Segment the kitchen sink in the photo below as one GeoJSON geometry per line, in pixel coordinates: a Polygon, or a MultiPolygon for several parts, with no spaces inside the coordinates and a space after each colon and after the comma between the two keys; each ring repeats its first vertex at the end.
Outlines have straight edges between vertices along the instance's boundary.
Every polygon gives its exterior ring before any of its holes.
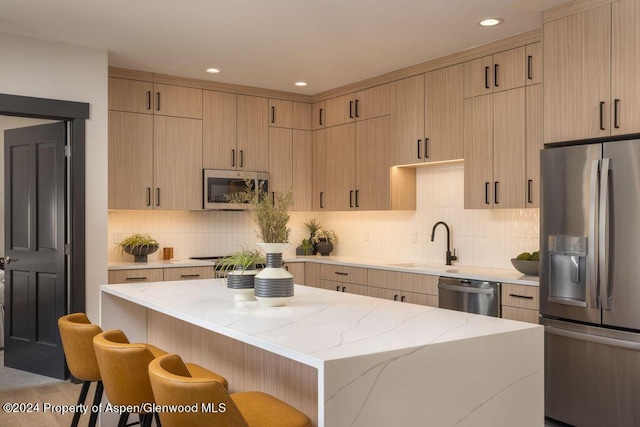
{"type": "Polygon", "coordinates": [[[437,265],[433,265],[424,263],[418,263],[408,262],[406,263],[391,263],[385,265],[392,267],[402,267],[407,268],[426,269],[441,272],[453,273],[457,273],[459,270],[455,268],[446,267],[437,265]]]}

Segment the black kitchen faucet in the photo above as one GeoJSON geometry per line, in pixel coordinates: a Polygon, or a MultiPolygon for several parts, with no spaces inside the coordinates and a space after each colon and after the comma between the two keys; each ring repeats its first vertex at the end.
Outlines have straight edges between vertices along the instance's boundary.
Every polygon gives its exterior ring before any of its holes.
{"type": "Polygon", "coordinates": [[[455,254],[455,247],[453,255],[451,254],[450,247],[450,231],[449,227],[446,223],[442,221],[438,221],[433,227],[431,237],[431,241],[434,241],[435,231],[438,225],[442,225],[446,228],[447,236],[447,242],[446,261],[446,265],[452,265],[450,261],[456,261],[457,257],[455,254]]]}

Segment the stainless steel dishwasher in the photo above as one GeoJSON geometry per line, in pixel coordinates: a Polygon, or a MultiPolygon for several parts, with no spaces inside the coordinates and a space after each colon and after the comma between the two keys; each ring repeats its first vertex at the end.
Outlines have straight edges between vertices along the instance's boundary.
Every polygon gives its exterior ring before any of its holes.
{"type": "Polygon", "coordinates": [[[439,308],[448,309],[472,313],[497,317],[501,317],[501,283],[485,281],[445,277],[439,277],[438,285],[439,291],[439,308]]]}

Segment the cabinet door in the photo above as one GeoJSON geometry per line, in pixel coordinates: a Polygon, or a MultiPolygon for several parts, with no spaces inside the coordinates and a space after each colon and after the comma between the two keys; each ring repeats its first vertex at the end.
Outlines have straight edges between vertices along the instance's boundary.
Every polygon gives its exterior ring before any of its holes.
{"type": "Polygon", "coordinates": [[[311,131],[299,130],[293,130],[293,181],[292,185],[294,198],[293,211],[312,211],[312,198],[313,194],[312,187],[312,140],[311,131]]]}
{"type": "Polygon", "coordinates": [[[108,178],[108,209],[133,209],[137,210],[152,209],[153,171],[153,115],[113,111],[109,111],[108,178]]]}
{"type": "Polygon", "coordinates": [[[543,148],[543,140],[542,136],[543,122],[542,116],[543,94],[542,85],[532,85],[526,87],[526,186],[526,207],[530,207],[535,208],[539,207],[540,191],[540,152],[543,148]]]}
{"type": "Polygon", "coordinates": [[[132,283],[147,282],[159,282],[163,281],[163,268],[153,268],[151,269],[141,269],[119,270],[110,270],[108,273],[108,283],[111,284],[132,283]]]}
{"type": "Polygon", "coordinates": [[[497,53],[493,55],[493,92],[497,92],[522,87],[526,85],[527,70],[526,49],[524,46],[519,48],[509,50],[497,53]]]}
{"type": "Polygon", "coordinates": [[[425,103],[424,74],[391,83],[392,151],[392,165],[402,165],[423,162],[424,158],[423,138],[425,134],[425,113],[425,103]]]}
{"type": "Polygon", "coordinates": [[[526,116],[525,87],[494,93],[494,116],[493,169],[494,191],[493,198],[494,208],[524,208],[526,199],[525,148],[525,128],[526,116]]]}
{"type": "Polygon", "coordinates": [[[513,307],[507,306],[502,306],[502,318],[507,319],[530,323],[539,324],[539,311],[535,310],[531,310],[513,307]]]}
{"type": "Polygon", "coordinates": [[[376,287],[368,286],[368,296],[378,298],[396,301],[400,301],[400,292],[394,289],[380,288],[376,287]]]}
{"type": "Polygon", "coordinates": [[[326,210],[335,211],[355,209],[355,173],[354,169],[355,161],[355,123],[343,125],[332,127],[326,129],[326,141],[325,186],[326,190],[323,202],[326,210]]]}
{"type": "Polygon", "coordinates": [[[237,145],[236,162],[238,170],[261,171],[268,171],[268,99],[259,97],[241,95],[237,95],[237,145]]]}
{"type": "Polygon", "coordinates": [[[325,101],[321,101],[313,104],[312,107],[312,130],[320,129],[325,127],[326,117],[325,101]]]}
{"type": "Polygon", "coordinates": [[[203,279],[211,279],[215,278],[215,271],[213,266],[209,267],[182,267],[164,268],[164,281],[194,280],[203,279]]]}
{"type": "Polygon", "coordinates": [[[305,262],[292,262],[290,263],[285,263],[284,269],[285,267],[294,277],[294,283],[300,285],[305,285],[305,262]]]}
{"type": "Polygon", "coordinates": [[[492,208],[493,204],[493,141],[494,137],[493,130],[493,94],[464,99],[464,154],[465,158],[464,173],[464,209],[492,208]]]}
{"type": "Polygon", "coordinates": [[[612,125],[612,134],[627,134],[640,132],[640,80],[637,73],[640,68],[640,28],[638,24],[640,20],[640,4],[633,0],[623,0],[612,4],[612,71],[611,95],[613,104],[611,121],[612,125]]]}
{"type": "Polygon", "coordinates": [[[468,98],[486,94],[493,92],[493,57],[490,55],[478,59],[466,62],[463,64],[464,70],[464,97],[468,98]]]}
{"type": "Polygon", "coordinates": [[[534,85],[542,82],[542,74],[543,70],[542,63],[543,59],[542,44],[540,41],[526,46],[526,55],[527,59],[526,66],[527,70],[526,75],[526,85],[534,85]]]}
{"type": "Polygon", "coordinates": [[[273,99],[269,99],[269,126],[276,127],[288,128],[292,128],[293,120],[293,103],[289,101],[273,99]]]}
{"type": "Polygon", "coordinates": [[[311,130],[312,110],[311,104],[298,102],[293,102],[293,129],[306,130],[311,130]]]}
{"type": "Polygon", "coordinates": [[[349,94],[330,99],[325,101],[326,109],[326,127],[335,126],[348,123],[355,121],[355,93],[349,94]]]}
{"type": "Polygon", "coordinates": [[[292,191],[293,169],[293,159],[292,130],[281,128],[269,128],[269,189],[271,196],[276,192],[285,192],[292,191]]]}
{"type": "Polygon", "coordinates": [[[347,293],[362,295],[368,295],[368,286],[364,285],[357,284],[345,282],[332,281],[328,280],[321,280],[321,284],[320,287],[324,289],[347,293]]]}
{"type": "Polygon", "coordinates": [[[321,285],[320,264],[308,262],[305,262],[305,286],[320,287],[321,285]]]}
{"type": "Polygon", "coordinates": [[[140,113],[153,114],[153,103],[152,99],[153,83],[148,82],[109,77],[108,82],[108,106],[109,110],[113,110],[140,113]]]}
{"type": "Polygon", "coordinates": [[[382,116],[389,115],[391,110],[390,105],[390,84],[379,85],[356,93],[354,109],[354,114],[357,120],[364,120],[382,116]]]}
{"type": "Polygon", "coordinates": [[[354,198],[355,209],[368,210],[381,210],[390,209],[390,146],[388,142],[390,137],[390,116],[386,116],[373,119],[356,122],[356,147],[355,151],[356,157],[355,162],[356,182],[354,198]]]}
{"type": "Polygon", "coordinates": [[[607,4],[581,13],[545,23],[543,32],[544,60],[544,143],[574,140],[606,136],[610,133],[608,109],[608,102],[610,98],[611,48],[611,5],[607,4]]]}
{"type": "Polygon", "coordinates": [[[154,114],[167,116],[202,119],[202,90],[198,89],[171,85],[159,84],[155,83],[154,86],[155,97],[154,102],[154,114]]]}
{"type": "Polygon", "coordinates": [[[313,164],[312,169],[312,207],[313,211],[317,211],[325,209],[326,185],[326,172],[327,168],[326,163],[326,129],[321,129],[312,132],[312,160],[313,164]]]}
{"type": "Polygon", "coordinates": [[[153,151],[154,165],[155,200],[154,209],[183,210],[198,210],[203,208],[202,203],[202,120],[171,117],[154,116],[154,147],[153,151]]]}
{"type": "Polygon", "coordinates": [[[203,96],[203,168],[208,169],[236,169],[236,95],[229,93],[210,91],[204,91],[203,96]]]}
{"type": "Polygon", "coordinates": [[[421,305],[434,307],[438,307],[438,296],[434,295],[420,293],[408,292],[404,292],[401,294],[400,301],[402,302],[421,305]]]}
{"type": "Polygon", "coordinates": [[[322,279],[327,280],[364,285],[367,285],[368,281],[368,269],[359,267],[355,267],[331,264],[322,264],[320,270],[322,279]]]}
{"type": "Polygon", "coordinates": [[[453,66],[426,73],[424,78],[425,92],[425,113],[424,122],[425,131],[424,135],[425,139],[424,157],[426,162],[463,159],[463,127],[459,125],[463,122],[464,105],[463,86],[463,64],[453,66]]]}

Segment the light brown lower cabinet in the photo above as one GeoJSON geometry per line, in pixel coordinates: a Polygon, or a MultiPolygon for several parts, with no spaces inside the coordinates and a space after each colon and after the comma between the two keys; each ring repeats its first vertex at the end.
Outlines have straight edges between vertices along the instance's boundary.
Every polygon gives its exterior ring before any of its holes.
{"type": "Polygon", "coordinates": [[[539,312],[539,288],[535,286],[530,286],[506,283],[502,284],[502,317],[508,319],[538,324],[539,312]]]}
{"type": "Polygon", "coordinates": [[[175,281],[182,280],[211,279],[215,277],[215,271],[213,267],[204,266],[202,267],[184,267],[162,268],[137,269],[119,270],[110,270],[108,273],[108,284],[114,284],[148,282],[175,281]]]}
{"type": "Polygon", "coordinates": [[[285,263],[285,267],[294,277],[294,283],[300,285],[305,285],[305,263],[301,262],[296,262],[294,263],[285,263]]]}
{"type": "Polygon", "coordinates": [[[437,285],[438,277],[429,275],[374,269],[369,269],[368,274],[369,296],[416,304],[425,305],[434,307],[438,307],[438,289],[437,285]]]}
{"type": "Polygon", "coordinates": [[[362,295],[368,295],[368,286],[364,285],[346,282],[342,282],[327,280],[321,280],[320,288],[330,290],[347,293],[362,295]]]}
{"type": "Polygon", "coordinates": [[[205,279],[210,279],[215,278],[215,271],[213,267],[186,267],[164,268],[164,281],[190,280],[205,279]]]}
{"type": "Polygon", "coordinates": [[[320,287],[321,285],[321,278],[320,269],[321,265],[316,263],[305,262],[305,286],[320,287]]]}

